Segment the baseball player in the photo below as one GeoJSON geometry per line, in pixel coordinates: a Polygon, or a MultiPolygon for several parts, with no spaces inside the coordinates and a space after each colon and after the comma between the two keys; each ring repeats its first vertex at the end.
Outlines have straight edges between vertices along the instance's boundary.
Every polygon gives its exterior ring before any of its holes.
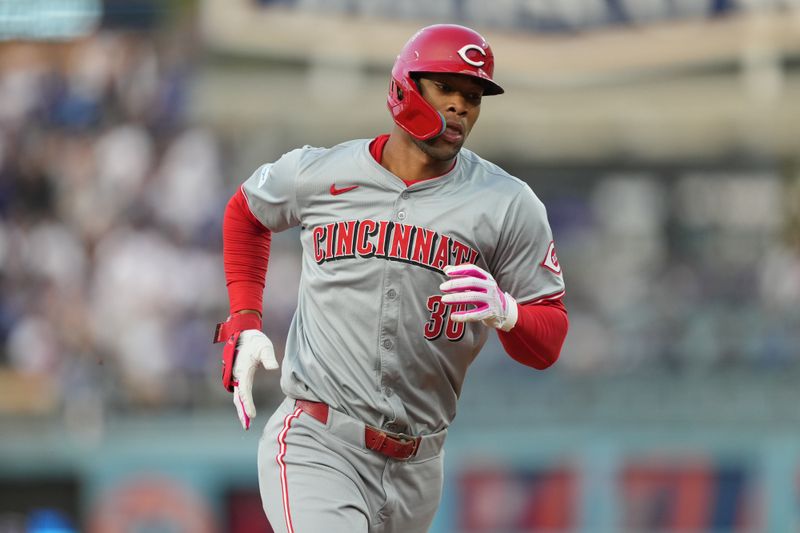
{"type": "Polygon", "coordinates": [[[478,118],[483,97],[504,93],[493,79],[494,57],[487,40],[473,30],[457,25],[436,25],[420,29],[402,49],[393,67],[387,103],[395,124],[390,134],[371,139],[349,141],[329,149],[302,147],[258,168],[230,200],[224,217],[224,263],[232,315],[216,328],[215,341],[223,342],[223,384],[232,394],[241,425],[248,430],[256,413],[251,392],[256,368],[278,369],[271,341],[261,331],[261,312],[271,233],[299,225],[303,253],[298,305],[289,331],[280,384],[286,398],[266,424],[258,449],[259,484],[264,509],[275,532],[427,532],[440,500],[443,480],[442,449],[467,369],[494,329],[509,355],[523,364],[543,370],[557,359],[568,328],[562,275],[544,206],[525,183],[462,147],[478,118]]]}

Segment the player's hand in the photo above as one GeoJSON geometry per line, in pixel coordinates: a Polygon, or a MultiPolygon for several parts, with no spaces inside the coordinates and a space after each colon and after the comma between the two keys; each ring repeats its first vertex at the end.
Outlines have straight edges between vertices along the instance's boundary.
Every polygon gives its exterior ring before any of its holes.
{"type": "Polygon", "coordinates": [[[475,307],[465,310],[453,310],[449,315],[454,322],[475,322],[480,321],[488,326],[506,331],[511,330],[517,322],[518,314],[517,304],[513,297],[500,289],[491,274],[472,264],[467,263],[456,266],[450,265],[445,267],[444,272],[450,279],[439,286],[443,294],[442,302],[448,305],[469,304],[475,307]]]}
{"type": "Polygon", "coordinates": [[[241,425],[245,431],[249,429],[251,421],[257,414],[252,395],[252,389],[255,373],[259,365],[263,366],[266,370],[273,370],[279,367],[275,356],[273,344],[265,334],[258,330],[243,330],[239,335],[232,369],[233,399],[241,425]]]}

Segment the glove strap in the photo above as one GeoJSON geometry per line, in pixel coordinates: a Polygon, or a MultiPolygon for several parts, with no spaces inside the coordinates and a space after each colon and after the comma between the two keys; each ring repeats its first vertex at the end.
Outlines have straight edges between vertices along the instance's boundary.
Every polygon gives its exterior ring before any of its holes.
{"type": "Polygon", "coordinates": [[[222,342],[230,338],[234,333],[245,330],[252,329],[261,330],[262,326],[262,322],[260,316],[255,313],[239,313],[229,316],[225,322],[217,324],[214,335],[213,343],[217,343],[222,342]]]}
{"type": "Polygon", "coordinates": [[[508,332],[515,326],[518,320],[519,316],[518,304],[514,298],[508,292],[504,293],[506,308],[506,318],[500,328],[503,331],[508,332]]]}
{"type": "Polygon", "coordinates": [[[222,383],[224,388],[229,392],[234,392],[234,386],[239,384],[233,377],[233,367],[236,356],[238,352],[237,348],[238,339],[241,332],[236,330],[227,341],[223,348],[222,359],[222,383]]]}

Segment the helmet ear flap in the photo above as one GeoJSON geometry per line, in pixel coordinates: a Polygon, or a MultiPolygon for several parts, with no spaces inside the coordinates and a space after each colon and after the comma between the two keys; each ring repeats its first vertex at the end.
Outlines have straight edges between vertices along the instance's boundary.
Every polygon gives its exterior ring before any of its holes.
{"type": "Polygon", "coordinates": [[[388,102],[388,106],[397,124],[412,136],[420,140],[428,140],[442,134],[446,128],[446,119],[429,104],[415,88],[414,81],[409,78],[406,80],[407,90],[403,90],[402,84],[393,79],[390,98],[388,102]]]}

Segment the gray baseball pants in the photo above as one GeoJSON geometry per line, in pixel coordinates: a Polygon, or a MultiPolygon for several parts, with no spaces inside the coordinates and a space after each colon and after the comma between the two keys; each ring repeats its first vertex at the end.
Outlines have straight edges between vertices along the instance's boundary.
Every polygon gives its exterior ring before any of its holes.
{"type": "Polygon", "coordinates": [[[421,533],[428,531],[440,501],[443,482],[443,445],[447,430],[423,438],[414,457],[406,460],[394,459],[364,447],[364,423],[331,408],[326,425],[295,406],[295,399],[286,398],[268,421],[261,438],[258,451],[259,486],[264,510],[274,531],[280,533],[421,533]]]}

